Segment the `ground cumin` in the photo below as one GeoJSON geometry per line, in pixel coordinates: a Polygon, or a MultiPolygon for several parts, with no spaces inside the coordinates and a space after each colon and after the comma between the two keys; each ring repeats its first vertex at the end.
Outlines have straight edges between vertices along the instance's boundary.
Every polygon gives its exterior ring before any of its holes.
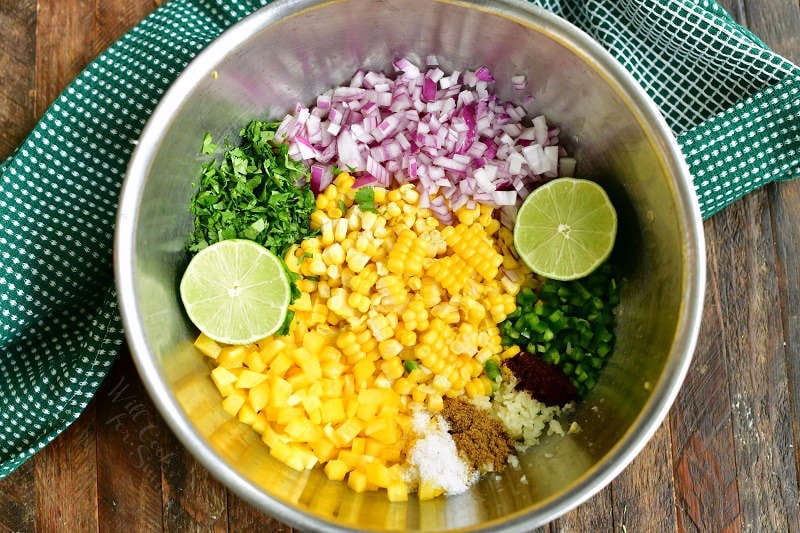
{"type": "Polygon", "coordinates": [[[445,397],[442,415],[450,426],[450,432],[461,455],[470,462],[471,466],[481,472],[494,471],[499,471],[503,469],[509,456],[514,452],[514,441],[508,436],[500,422],[490,416],[488,412],[473,405],[463,400],[445,397]]]}

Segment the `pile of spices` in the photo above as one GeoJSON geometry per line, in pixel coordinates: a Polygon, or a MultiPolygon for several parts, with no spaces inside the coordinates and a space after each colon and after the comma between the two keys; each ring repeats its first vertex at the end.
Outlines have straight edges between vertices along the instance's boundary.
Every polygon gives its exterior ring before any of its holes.
{"type": "Polygon", "coordinates": [[[458,398],[445,398],[442,415],[449,425],[452,437],[459,452],[468,459],[472,467],[482,473],[501,471],[514,451],[514,442],[508,435],[499,421],[491,417],[488,412],[458,398]]]}
{"type": "Polygon", "coordinates": [[[570,381],[568,377],[555,365],[549,363],[539,357],[524,351],[505,361],[505,365],[513,374],[517,380],[516,390],[528,390],[533,397],[547,405],[564,405],[578,399],[578,390],[570,381]]]}

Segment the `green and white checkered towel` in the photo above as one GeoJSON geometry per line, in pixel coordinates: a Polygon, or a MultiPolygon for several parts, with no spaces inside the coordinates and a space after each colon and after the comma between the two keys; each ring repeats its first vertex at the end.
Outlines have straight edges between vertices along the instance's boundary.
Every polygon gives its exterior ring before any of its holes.
{"type": "MultiPolygon", "coordinates": [[[[0,443],[0,478],[4,477],[63,431],[85,408],[111,366],[123,340],[113,286],[111,255],[117,197],[133,143],[161,95],[192,57],[229,26],[269,1],[225,0],[172,0],[147,18],[90,64],[53,104],[34,130],[11,157],[0,164],[0,443]]],[[[800,176],[800,69],[768,49],[758,38],[737,24],[712,0],[542,0],[535,2],[573,22],[598,40],[631,72],[659,106],[678,139],[689,164],[703,215],[710,216],[741,196],[769,182],[800,176]]]]}

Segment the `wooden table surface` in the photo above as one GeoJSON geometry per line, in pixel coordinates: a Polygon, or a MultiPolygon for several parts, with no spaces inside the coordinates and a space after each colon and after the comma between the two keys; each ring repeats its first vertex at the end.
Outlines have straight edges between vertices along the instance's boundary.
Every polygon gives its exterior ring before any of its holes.
{"type": "MultiPolygon", "coordinates": [[[[589,501],[546,527],[542,531],[800,531],[798,485],[800,468],[800,184],[799,180],[764,187],[706,222],[708,285],[698,347],[687,379],[667,419],[645,449],[621,475],[589,501]]],[[[278,531],[290,529],[255,510],[208,475],[178,443],[145,394],[127,351],[123,351],[96,397],[76,423],[41,452],[0,483],[0,531],[278,531]]],[[[14,149],[64,87],[92,59],[162,2],[158,0],[0,0],[0,160],[14,149]]],[[[729,12],[787,58],[800,65],[800,3],[796,0],[724,0],[729,12]]]]}

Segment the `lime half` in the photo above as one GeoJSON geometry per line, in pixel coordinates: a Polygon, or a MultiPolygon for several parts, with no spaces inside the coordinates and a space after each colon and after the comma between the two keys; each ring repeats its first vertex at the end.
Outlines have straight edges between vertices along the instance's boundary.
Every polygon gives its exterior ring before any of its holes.
{"type": "Polygon", "coordinates": [[[218,242],[200,251],[190,262],[181,280],[180,293],[186,311],[190,319],[200,331],[216,341],[229,344],[248,344],[267,337],[280,328],[285,319],[290,301],[290,285],[281,260],[263,246],[249,240],[232,239],[218,242]]]}
{"type": "Polygon", "coordinates": [[[523,262],[534,272],[548,278],[558,280],[573,280],[586,276],[607,259],[614,245],[617,229],[617,217],[615,209],[603,188],[594,182],[588,180],[571,178],[558,178],[534,190],[524,201],[517,214],[514,229],[514,245],[523,262]]]}

